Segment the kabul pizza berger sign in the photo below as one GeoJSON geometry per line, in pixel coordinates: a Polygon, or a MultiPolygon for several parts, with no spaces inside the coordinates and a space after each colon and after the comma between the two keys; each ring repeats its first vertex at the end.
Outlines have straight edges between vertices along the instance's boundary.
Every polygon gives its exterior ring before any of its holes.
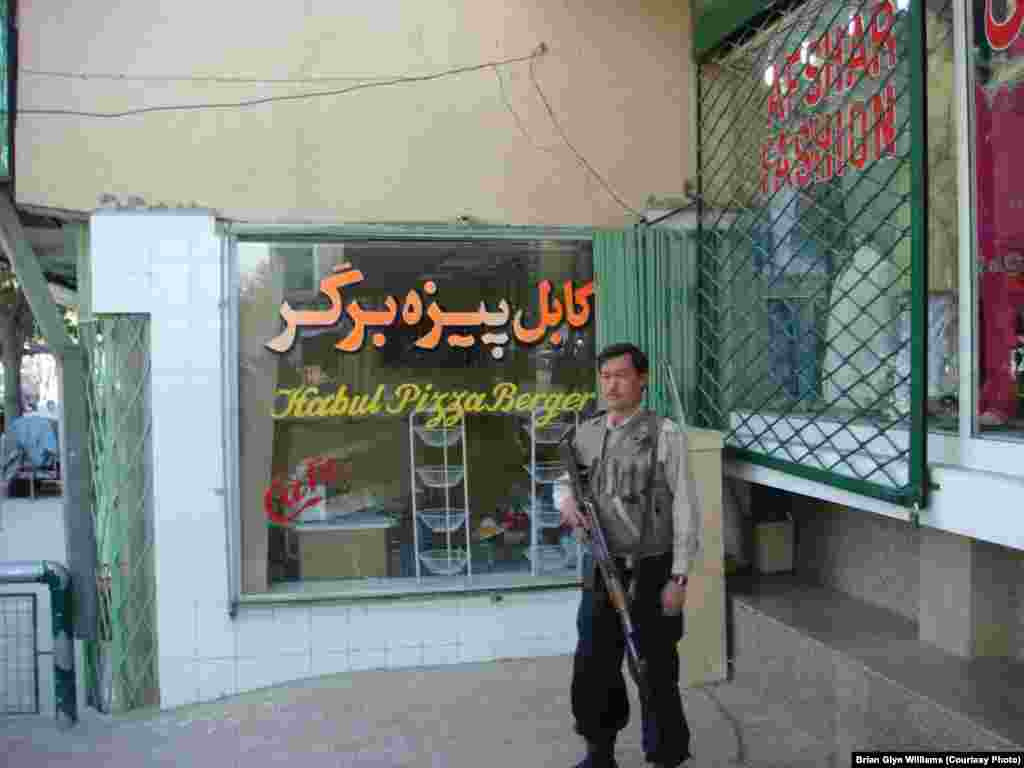
{"type": "MultiPolygon", "coordinates": [[[[564,325],[578,329],[590,322],[593,280],[577,288],[568,280],[561,285],[561,298],[555,295],[551,281],[539,282],[539,323],[532,328],[524,324],[522,308],[512,314],[508,301],[501,299],[497,311],[489,311],[483,301],[475,312],[445,312],[435,299],[424,312],[424,301],[416,290],[409,290],[401,307],[390,295],[384,302],[385,310],[367,310],[354,300],[343,305],[341,289],[364,281],[364,273],[344,262],[319,282],[320,292],[330,300],[330,308],[319,310],[296,310],[285,300],[279,309],[286,328],[264,346],[281,354],[292,349],[300,327],[330,327],[339,324],[344,308],[352,327],[334,346],[344,354],[361,351],[371,328],[370,341],[378,349],[387,343],[387,335],[381,330],[400,322],[412,327],[418,325],[425,316],[433,323],[429,331],[414,342],[417,348],[428,350],[437,349],[449,328],[486,327],[478,341],[491,346],[491,356],[501,360],[510,337],[507,327],[511,318],[513,337],[524,345],[535,345],[546,339],[555,348],[567,342],[564,325]]],[[[343,384],[335,393],[322,394],[318,385],[278,389],[273,419],[363,416],[384,413],[395,415],[413,410],[432,414],[425,427],[455,426],[465,413],[505,413],[538,411],[537,424],[544,427],[563,413],[582,410],[596,395],[589,392],[567,393],[563,392],[537,393],[521,392],[516,384],[502,381],[486,392],[466,391],[436,392],[430,384],[401,383],[388,398],[384,385],[379,385],[372,395],[352,393],[343,384]]],[[[454,348],[470,348],[478,342],[475,334],[448,332],[446,344],[454,348]]],[[[437,293],[437,285],[428,279],[422,289],[430,297],[437,293]]]]}

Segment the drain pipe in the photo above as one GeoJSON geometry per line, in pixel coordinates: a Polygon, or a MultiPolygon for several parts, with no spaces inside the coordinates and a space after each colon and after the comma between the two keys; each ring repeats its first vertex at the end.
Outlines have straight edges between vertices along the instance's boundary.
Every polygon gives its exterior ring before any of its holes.
{"type": "Polygon", "coordinates": [[[59,563],[51,561],[25,562],[0,562],[0,584],[20,584],[35,583],[46,584],[50,591],[54,653],[54,689],[58,727],[67,728],[77,722],[76,695],[72,626],[71,578],[67,569],[59,563]]]}

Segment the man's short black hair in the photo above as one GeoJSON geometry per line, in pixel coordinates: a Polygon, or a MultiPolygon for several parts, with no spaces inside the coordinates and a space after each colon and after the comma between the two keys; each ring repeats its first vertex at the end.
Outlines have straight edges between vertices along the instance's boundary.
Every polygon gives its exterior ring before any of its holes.
{"type": "Polygon", "coordinates": [[[649,369],[649,362],[647,356],[636,345],[629,343],[616,343],[607,347],[598,355],[597,360],[598,371],[609,360],[625,355],[629,355],[634,369],[640,374],[646,374],[649,369]]]}

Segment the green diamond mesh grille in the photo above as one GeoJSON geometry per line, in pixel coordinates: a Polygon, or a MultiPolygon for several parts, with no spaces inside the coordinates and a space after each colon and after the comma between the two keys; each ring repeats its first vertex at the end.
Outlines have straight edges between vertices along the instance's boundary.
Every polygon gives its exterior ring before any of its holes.
{"type": "Polygon", "coordinates": [[[151,422],[148,395],[150,367],[149,317],[137,315],[105,315],[81,326],[81,339],[87,350],[90,374],[88,388],[95,524],[98,553],[99,629],[89,660],[97,702],[103,712],[119,712],[158,705],[156,610],[152,520],[148,511],[150,497],[149,440],[151,422]]]}
{"type": "Polygon", "coordinates": [[[863,493],[907,504],[922,499],[923,458],[921,381],[923,340],[913,341],[923,300],[923,240],[920,148],[922,107],[920,62],[920,9],[901,2],[813,0],[799,5],[768,3],[766,12],[699,61],[699,164],[701,204],[697,288],[697,422],[724,431],[730,452],[755,461],[863,493]]]}

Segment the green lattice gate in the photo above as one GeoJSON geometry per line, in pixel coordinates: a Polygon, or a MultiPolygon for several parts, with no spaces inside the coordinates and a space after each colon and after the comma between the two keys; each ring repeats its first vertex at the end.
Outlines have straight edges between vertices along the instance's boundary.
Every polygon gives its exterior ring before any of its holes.
{"type": "Polygon", "coordinates": [[[922,2],[810,0],[806,2],[720,3],[702,19],[697,31],[699,164],[697,422],[724,432],[729,453],[735,457],[914,508],[925,501],[924,410],[926,223],[922,2]]]}
{"type": "Polygon", "coordinates": [[[88,355],[89,370],[88,395],[95,523],[98,552],[99,640],[92,645],[89,658],[94,702],[104,712],[120,712],[159,704],[151,486],[149,385],[150,379],[150,334],[148,317],[140,315],[99,315],[82,325],[81,336],[88,355]]]}

